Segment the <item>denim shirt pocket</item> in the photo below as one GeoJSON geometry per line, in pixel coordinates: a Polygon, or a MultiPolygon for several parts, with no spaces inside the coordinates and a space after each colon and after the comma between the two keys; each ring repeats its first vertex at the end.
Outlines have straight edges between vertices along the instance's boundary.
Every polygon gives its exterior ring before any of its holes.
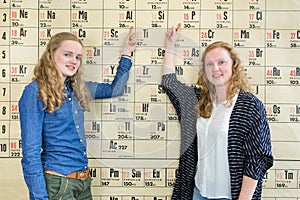
{"type": "Polygon", "coordinates": [[[44,122],[47,123],[56,123],[63,122],[67,120],[71,117],[73,118],[72,113],[72,102],[70,101],[64,101],[61,108],[60,108],[56,110],[52,113],[49,113],[46,109],[45,114],[44,122]]]}

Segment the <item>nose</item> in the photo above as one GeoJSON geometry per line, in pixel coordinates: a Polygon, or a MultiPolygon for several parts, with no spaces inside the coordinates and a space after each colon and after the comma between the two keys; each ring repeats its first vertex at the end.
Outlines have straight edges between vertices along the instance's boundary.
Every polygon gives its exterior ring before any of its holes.
{"type": "Polygon", "coordinates": [[[75,64],[78,62],[78,61],[76,56],[73,56],[71,60],[72,63],[75,64]]]}
{"type": "Polygon", "coordinates": [[[213,68],[212,66],[213,71],[218,71],[219,69],[219,68],[218,64],[213,64],[213,68]]]}

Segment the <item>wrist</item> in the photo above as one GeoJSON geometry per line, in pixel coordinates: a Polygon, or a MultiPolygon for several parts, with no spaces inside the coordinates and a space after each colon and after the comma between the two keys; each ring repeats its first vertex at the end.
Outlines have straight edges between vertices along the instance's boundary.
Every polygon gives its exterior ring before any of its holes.
{"type": "Polygon", "coordinates": [[[164,64],[162,70],[162,75],[168,74],[175,73],[175,66],[174,65],[170,65],[164,64]]]}
{"type": "Polygon", "coordinates": [[[132,58],[131,55],[123,54],[121,54],[121,58],[122,57],[130,59],[132,58]]]}
{"type": "Polygon", "coordinates": [[[121,53],[121,57],[125,57],[131,59],[132,55],[133,57],[133,52],[129,51],[126,49],[124,49],[121,53]]]}
{"type": "Polygon", "coordinates": [[[124,48],[121,54],[124,55],[131,56],[129,57],[133,56],[133,52],[130,51],[125,48],[124,48]]]}
{"type": "Polygon", "coordinates": [[[166,54],[169,54],[166,56],[175,56],[176,52],[176,51],[177,50],[173,49],[166,48],[165,51],[166,54]]]}

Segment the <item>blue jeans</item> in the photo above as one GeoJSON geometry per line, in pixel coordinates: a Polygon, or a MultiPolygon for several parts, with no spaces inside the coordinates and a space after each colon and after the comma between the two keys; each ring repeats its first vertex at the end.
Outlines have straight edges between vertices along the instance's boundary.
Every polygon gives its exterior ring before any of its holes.
{"type": "Polygon", "coordinates": [[[201,196],[199,189],[195,186],[194,187],[193,200],[229,200],[231,199],[223,198],[211,199],[201,196]]]}

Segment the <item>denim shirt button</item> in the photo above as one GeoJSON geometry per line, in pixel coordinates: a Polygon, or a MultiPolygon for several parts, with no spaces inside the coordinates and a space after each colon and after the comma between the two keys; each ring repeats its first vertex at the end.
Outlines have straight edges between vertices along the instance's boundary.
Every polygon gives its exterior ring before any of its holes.
{"type": "Polygon", "coordinates": [[[76,128],[79,129],[79,125],[77,125],[76,128]]]}
{"type": "Polygon", "coordinates": [[[81,144],[83,141],[81,138],[80,140],[81,144]]]}
{"type": "Polygon", "coordinates": [[[73,98],[68,98],[69,101],[73,100],[71,99],[73,98]]]}

